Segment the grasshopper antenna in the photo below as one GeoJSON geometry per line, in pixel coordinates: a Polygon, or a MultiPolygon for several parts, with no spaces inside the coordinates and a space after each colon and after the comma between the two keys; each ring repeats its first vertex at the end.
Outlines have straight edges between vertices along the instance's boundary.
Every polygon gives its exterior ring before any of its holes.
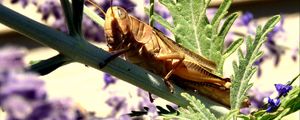
{"type": "Polygon", "coordinates": [[[101,13],[105,16],[106,13],[104,11],[98,4],[91,0],[87,0],[87,1],[98,9],[99,9],[101,13]]]}

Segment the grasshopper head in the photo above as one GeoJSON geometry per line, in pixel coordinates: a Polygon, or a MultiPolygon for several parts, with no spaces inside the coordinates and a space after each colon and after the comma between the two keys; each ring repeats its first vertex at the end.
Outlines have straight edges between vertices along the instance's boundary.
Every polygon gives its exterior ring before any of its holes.
{"type": "Polygon", "coordinates": [[[129,33],[130,29],[130,19],[126,10],[120,7],[110,7],[107,11],[105,17],[105,22],[104,27],[108,45],[109,49],[112,50],[120,49],[124,44],[126,35],[129,33]]]}

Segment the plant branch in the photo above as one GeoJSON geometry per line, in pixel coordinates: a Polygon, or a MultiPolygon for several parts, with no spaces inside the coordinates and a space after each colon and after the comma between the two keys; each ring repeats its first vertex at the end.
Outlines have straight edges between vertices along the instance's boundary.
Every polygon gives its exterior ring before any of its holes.
{"type": "MultiPolygon", "coordinates": [[[[175,85],[174,93],[169,92],[169,89],[165,85],[162,78],[139,67],[135,65],[129,63],[122,59],[117,58],[110,62],[107,66],[102,69],[98,67],[99,63],[103,63],[106,58],[110,56],[109,53],[91,44],[84,40],[75,40],[77,39],[82,39],[69,36],[66,34],[55,30],[37,22],[30,19],[18,13],[17,13],[2,5],[0,5],[0,22],[5,25],[30,38],[46,46],[48,46],[58,51],[64,55],[72,59],[73,61],[82,63],[102,71],[106,72],[143,89],[163,98],[180,106],[188,106],[188,101],[181,96],[180,93],[185,92],[175,85]]],[[[229,110],[219,104],[204,97],[196,96],[217,116],[228,113],[229,110]]]]}

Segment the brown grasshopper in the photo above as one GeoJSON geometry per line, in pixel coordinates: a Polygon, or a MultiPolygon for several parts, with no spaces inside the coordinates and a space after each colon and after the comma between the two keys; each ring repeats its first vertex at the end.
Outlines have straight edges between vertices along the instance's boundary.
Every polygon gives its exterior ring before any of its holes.
{"type": "Polygon", "coordinates": [[[105,22],[104,29],[107,40],[107,44],[110,52],[114,52],[112,56],[105,60],[105,63],[99,65],[103,68],[107,63],[119,55],[124,54],[126,59],[132,63],[140,66],[164,78],[166,84],[173,93],[173,87],[172,82],[174,82],[178,85],[187,88],[196,90],[214,100],[226,106],[230,106],[229,95],[229,91],[231,83],[229,78],[222,78],[212,73],[216,70],[216,64],[209,60],[185,48],[171,40],[158,30],[130,15],[122,7],[110,7],[105,14],[105,22]]]}

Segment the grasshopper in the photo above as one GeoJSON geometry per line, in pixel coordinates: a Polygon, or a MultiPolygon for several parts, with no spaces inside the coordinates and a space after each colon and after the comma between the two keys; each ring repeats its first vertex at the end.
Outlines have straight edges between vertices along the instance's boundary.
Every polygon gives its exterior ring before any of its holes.
{"type": "Polygon", "coordinates": [[[216,70],[216,64],[213,62],[183,47],[164,35],[162,32],[142,21],[128,14],[126,10],[120,7],[115,6],[109,8],[105,14],[105,21],[104,28],[107,44],[109,51],[113,53],[111,57],[107,58],[104,63],[100,64],[100,67],[104,67],[108,62],[122,54],[125,56],[125,59],[132,63],[144,68],[147,70],[163,77],[166,84],[172,93],[173,91],[173,82],[180,86],[190,89],[197,90],[202,94],[226,106],[230,107],[229,91],[231,83],[229,78],[222,78],[212,73],[216,70]]]}

